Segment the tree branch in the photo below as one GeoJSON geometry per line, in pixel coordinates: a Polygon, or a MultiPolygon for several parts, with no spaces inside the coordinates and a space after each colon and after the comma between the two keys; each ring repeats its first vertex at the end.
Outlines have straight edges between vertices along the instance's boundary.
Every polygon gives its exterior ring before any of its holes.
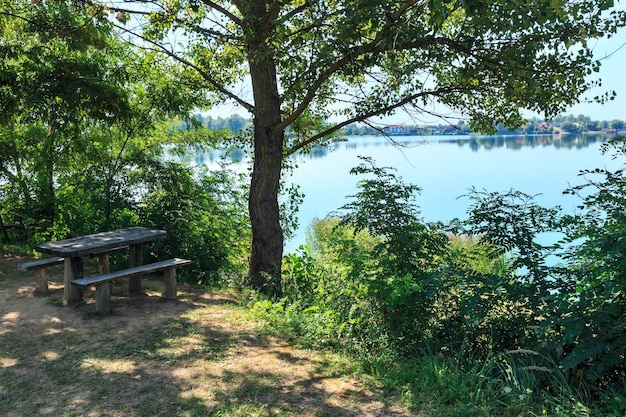
{"type": "MultiPolygon", "coordinates": [[[[300,104],[287,118],[283,120],[279,128],[285,128],[295,121],[309,106],[311,102],[316,98],[318,89],[335,74],[343,68],[350,61],[360,56],[376,53],[384,52],[388,48],[380,48],[380,44],[384,40],[384,36],[390,32],[392,28],[399,20],[412,6],[416,6],[420,2],[415,0],[410,0],[401,5],[394,14],[389,16],[387,23],[378,32],[375,38],[368,43],[355,48],[333,63],[327,66],[327,69],[320,74],[316,80],[312,83],[312,87],[302,100],[300,104]]],[[[398,49],[394,47],[389,49],[398,49]]]]}
{"type": "Polygon", "coordinates": [[[115,25],[115,27],[140,39],[147,43],[151,44],[154,48],[153,50],[163,53],[169,57],[188,67],[193,69],[207,82],[220,93],[233,100],[250,112],[254,110],[254,105],[244,100],[234,93],[224,87],[207,72],[197,65],[177,54],[169,50],[162,45],[143,36],[118,25],[115,25]]]}
{"type": "Polygon", "coordinates": [[[242,26],[242,22],[241,19],[236,16],[223,7],[218,3],[214,1],[208,0],[199,0],[206,6],[217,10],[229,19],[235,24],[238,26],[242,26]]]}
{"type": "MultiPolygon", "coordinates": [[[[306,1],[300,6],[295,8],[285,15],[281,17],[280,21],[282,22],[286,22],[293,18],[293,17],[307,9],[310,5],[308,0],[304,0],[306,1]]],[[[283,5],[283,3],[279,1],[275,2],[280,5],[283,5]]]]}
{"type": "Polygon", "coordinates": [[[323,131],[318,133],[288,149],[284,151],[284,156],[290,155],[305,147],[310,144],[315,142],[329,135],[350,124],[358,122],[362,122],[370,118],[396,109],[410,103],[415,100],[421,97],[432,96],[439,96],[464,89],[461,87],[443,87],[435,90],[423,91],[410,95],[395,103],[385,107],[373,110],[346,120],[340,123],[334,125],[323,131]]]}

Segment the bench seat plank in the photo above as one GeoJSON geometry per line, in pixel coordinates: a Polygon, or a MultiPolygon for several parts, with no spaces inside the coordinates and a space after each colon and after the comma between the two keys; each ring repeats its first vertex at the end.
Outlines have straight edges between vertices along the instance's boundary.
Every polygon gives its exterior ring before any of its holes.
{"type": "Polygon", "coordinates": [[[163,271],[164,275],[164,295],[167,300],[174,300],[177,298],[176,281],[176,267],[189,265],[192,261],[179,258],[174,258],[168,260],[139,266],[95,276],[73,280],[71,283],[75,286],[83,287],[91,285],[96,285],[95,297],[96,303],[96,311],[102,313],[110,313],[111,285],[111,281],[120,278],[129,278],[148,273],[163,271]]]}
{"type": "Polygon", "coordinates": [[[51,257],[49,258],[45,258],[34,261],[28,262],[18,265],[18,269],[22,271],[27,271],[36,270],[53,266],[63,264],[65,258],[59,257],[51,257]]]}
{"type": "Polygon", "coordinates": [[[65,259],[62,257],[50,257],[28,262],[18,265],[18,269],[22,271],[34,271],[35,281],[35,295],[40,295],[44,296],[49,294],[48,281],[46,270],[46,268],[63,264],[65,259]]]}
{"type": "Polygon", "coordinates": [[[148,264],[99,275],[73,280],[71,284],[78,286],[86,286],[99,284],[121,278],[129,277],[148,273],[157,272],[176,267],[188,265],[192,262],[189,260],[178,258],[174,258],[169,260],[148,264]]]}

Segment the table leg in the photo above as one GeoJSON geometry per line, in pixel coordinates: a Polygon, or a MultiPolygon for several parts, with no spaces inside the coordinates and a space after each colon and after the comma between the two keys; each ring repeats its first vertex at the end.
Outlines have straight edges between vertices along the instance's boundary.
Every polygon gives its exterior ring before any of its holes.
{"type": "Polygon", "coordinates": [[[99,274],[106,274],[110,272],[109,258],[109,254],[102,254],[98,255],[98,260],[99,274]]]}
{"type": "Polygon", "coordinates": [[[71,281],[83,277],[83,261],[81,257],[66,257],[64,260],[64,299],[68,301],[82,301],[82,289],[71,284],[71,281]]]}
{"type": "MultiPolygon", "coordinates": [[[[142,265],[142,244],[137,244],[135,245],[130,245],[129,250],[129,264],[130,268],[142,265]]],[[[132,294],[137,294],[141,292],[141,275],[137,275],[129,278],[129,292],[132,294]]]]}
{"type": "Polygon", "coordinates": [[[176,269],[172,268],[164,271],[164,297],[169,300],[176,300],[177,296],[176,269]]]}
{"type": "MultiPolygon", "coordinates": [[[[96,287],[95,295],[96,303],[96,311],[100,312],[111,313],[110,301],[112,290],[112,282],[106,282],[101,284],[96,287]]],[[[103,275],[109,273],[110,271],[109,255],[107,253],[98,255],[98,260],[99,274],[103,275]]]]}

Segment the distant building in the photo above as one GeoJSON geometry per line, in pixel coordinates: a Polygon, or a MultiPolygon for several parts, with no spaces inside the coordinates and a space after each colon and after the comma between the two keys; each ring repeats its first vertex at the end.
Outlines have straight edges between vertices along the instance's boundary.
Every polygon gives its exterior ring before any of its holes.
{"type": "Polygon", "coordinates": [[[403,135],[413,135],[418,133],[418,127],[410,125],[391,125],[383,128],[383,133],[390,136],[403,135]]]}

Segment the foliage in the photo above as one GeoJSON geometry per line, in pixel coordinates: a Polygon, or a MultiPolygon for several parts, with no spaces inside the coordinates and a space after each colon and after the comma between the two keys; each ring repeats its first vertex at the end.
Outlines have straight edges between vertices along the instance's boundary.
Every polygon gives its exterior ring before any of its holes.
{"type": "Polygon", "coordinates": [[[465,223],[470,226],[469,232],[483,240],[499,247],[504,251],[513,253],[512,266],[515,270],[522,269],[525,278],[540,287],[544,284],[545,280],[549,275],[550,270],[546,263],[546,257],[551,248],[538,242],[537,236],[542,233],[559,231],[561,227],[560,219],[561,208],[557,207],[548,209],[540,206],[534,201],[534,197],[519,191],[511,190],[505,193],[491,192],[481,192],[473,188],[467,196],[475,202],[468,208],[469,217],[465,223]]]}
{"type": "Polygon", "coordinates": [[[209,116],[204,116],[200,114],[196,114],[193,118],[201,124],[211,130],[227,130],[235,133],[244,131],[246,129],[251,125],[251,120],[243,117],[237,114],[232,115],[224,118],[220,116],[216,118],[209,116]]]}
{"type": "Polygon", "coordinates": [[[483,243],[465,236],[453,235],[438,277],[436,300],[429,312],[432,325],[432,336],[430,343],[433,349],[447,349],[457,351],[459,355],[469,355],[486,358],[495,352],[526,346],[536,340],[531,325],[533,317],[533,305],[525,297],[529,291],[513,278],[510,262],[505,255],[501,254],[499,248],[491,244],[483,243]]]}
{"type": "MultiPolygon", "coordinates": [[[[581,172],[588,181],[567,191],[582,196],[582,215],[564,215],[559,207],[543,208],[529,195],[513,190],[502,193],[471,190],[467,197],[473,200],[467,219],[444,228],[421,224],[419,229],[412,227],[418,211],[409,200],[417,186],[406,186],[387,169],[377,167],[367,160],[354,171],[376,175],[360,182],[355,201],[342,207],[346,213],[341,219],[331,218],[315,222],[310,229],[306,247],[285,259],[285,298],[272,314],[275,326],[287,326],[309,343],[340,347],[358,356],[379,379],[391,378],[390,386],[402,386],[392,364],[437,355],[448,357],[461,369],[478,371],[484,378],[486,392],[499,393],[490,400],[521,413],[527,407],[558,415],[596,415],[585,404],[596,401],[608,415],[619,415],[623,411],[624,367],[624,315],[623,212],[625,192],[623,170],[612,172],[602,169],[581,172]],[[414,230],[430,230],[436,236],[446,232],[448,237],[433,244],[414,230]],[[437,252],[422,251],[420,241],[428,245],[437,252]],[[288,311],[290,320],[276,319],[288,311]],[[483,369],[474,368],[478,363],[491,364],[483,369]]],[[[604,151],[614,150],[622,156],[626,148],[622,139],[606,144],[604,151]]],[[[271,312],[271,302],[263,310],[271,312]]]]}
{"type": "Polygon", "coordinates": [[[127,92],[122,88],[126,77],[125,69],[119,67],[120,61],[119,46],[111,39],[111,25],[107,20],[85,11],[70,2],[43,2],[35,7],[27,1],[3,1],[0,5],[0,21],[3,41],[1,50],[3,61],[0,73],[2,77],[2,92],[1,99],[5,109],[2,115],[2,123],[15,122],[18,115],[22,121],[45,121],[53,129],[66,130],[88,119],[102,121],[122,118],[128,110],[127,92]]]}
{"type": "Polygon", "coordinates": [[[300,334],[315,345],[336,344],[337,340],[349,340],[352,345],[350,349],[356,352],[369,348],[378,349],[374,345],[385,338],[384,331],[381,327],[373,303],[366,296],[366,280],[351,280],[350,275],[356,261],[369,258],[372,250],[378,240],[364,231],[356,232],[350,228],[340,226],[338,218],[330,217],[313,223],[309,243],[313,249],[304,246],[300,248],[300,253],[287,256],[284,262],[284,300],[288,306],[295,304],[300,306],[302,321],[309,324],[300,327],[300,334]]]}
{"type": "Polygon", "coordinates": [[[242,264],[248,244],[249,231],[242,204],[245,193],[237,179],[223,172],[201,173],[195,178],[189,170],[163,161],[169,152],[173,154],[213,144],[224,134],[201,128],[176,129],[192,110],[207,103],[201,91],[196,88],[194,74],[160,58],[152,52],[135,50],[113,35],[111,22],[100,7],[67,2],[43,2],[35,7],[28,1],[0,2],[0,51],[4,58],[0,66],[2,81],[0,100],[4,110],[0,126],[0,213],[3,222],[15,223],[26,231],[22,238],[32,244],[47,240],[65,238],[72,233],[84,234],[139,224],[168,229],[169,239],[158,250],[161,255],[191,256],[196,262],[198,282],[216,284],[218,271],[242,264]]]}
{"type": "Polygon", "coordinates": [[[355,232],[366,231],[376,239],[376,243],[369,252],[355,256],[355,252],[344,252],[348,266],[347,280],[356,282],[363,287],[361,296],[371,302],[381,322],[382,329],[392,341],[398,340],[405,347],[422,342],[428,331],[426,312],[435,286],[435,270],[447,244],[447,238],[441,231],[419,221],[418,212],[412,202],[413,194],[420,189],[413,185],[406,185],[387,168],[376,167],[371,159],[364,158],[364,162],[350,172],[354,174],[369,174],[374,176],[359,182],[357,195],[353,196],[354,201],[339,209],[345,213],[339,225],[352,227],[355,232]]]}
{"type": "Polygon", "coordinates": [[[67,226],[56,224],[56,188],[57,174],[78,164],[78,157],[88,145],[80,133],[91,123],[103,127],[125,119],[129,112],[128,94],[124,87],[128,74],[123,66],[124,56],[120,44],[113,41],[108,23],[68,3],[62,2],[54,3],[46,2],[34,8],[29,2],[0,2],[1,47],[2,61],[0,68],[1,85],[0,102],[4,110],[0,121],[0,146],[3,150],[0,162],[0,174],[6,194],[12,201],[7,204],[13,216],[27,220],[27,226],[34,229],[35,239],[63,236],[67,231],[67,226]]]}
{"type": "Polygon", "coordinates": [[[352,171],[377,175],[361,181],[355,201],[341,208],[346,214],[340,219],[330,218],[314,223],[307,241],[311,249],[303,246],[299,254],[286,257],[284,271],[286,301],[291,304],[297,300],[308,313],[322,313],[333,320],[323,325],[335,325],[338,337],[351,341],[345,344],[367,356],[379,354],[381,349],[406,354],[424,346],[465,349],[478,356],[488,356],[492,349],[511,349],[535,339],[529,325],[532,309],[517,297],[522,286],[512,279],[512,267],[499,246],[460,236],[446,236],[441,226],[420,223],[417,217],[417,210],[410,201],[417,187],[403,184],[389,169],[376,167],[370,159],[352,171]]]}
{"type": "MultiPolygon", "coordinates": [[[[596,181],[588,179],[587,183],[571,188],[568,192],[581,195],[584,216],[564,216],[559,207],[548,209],[539,207],[530,196],[514,191],[506,193],[478,193],[474,189],[470,195],[476,202],[469,211],[468,231],[477,235],[479,239],[496,245],[512,254],[511,266],[516,273],[509,282],[509,288],[505,293],[515,293],[511,301],[516,308],[505,315],[518,320],[507,323],[503,328],[520,329],[521,324],[540,331],[515,343],[532,348],[544,343],[550,357],[559,352],[561,367],[574,378],[584,377],[598,387],[616,385],[624,388],[626,372],[623,367],[626,343],[624,322],[623,249],[620,244],[624,230],[623,213],[625,189],[623,171],[609,172],[603,168],[584,172],[580,175],[600,175],[604,180],[596,181]],[[560,244],[547,246],[537,243],[538,235],[547,232],[564,236],[560,244]],[[561,256],[566,265],[548,264],[548,256],[561,256]]],[[[624,153],[624,142],[620,139],[604,144],[604,152],[615,148],[618,154],[624,153]]]]}
{"type": "MultiPolygon", "coordinates": [[[[617,385],[623,388],[626,384],[626,293],[626,247],[624,243],[624,232],[626,228],[626,217],[623,212],[626,201],[626,178],[622,169],[612,172],[601,168],[580,172],[588,179],[584,184],[570,188],[568,192],[580,195],[584,199],[581,207],[585,213],[584,220],[576,224],[577,228],[568,234],[566,259],[568,263],[567,277],[556,296],[557,306],[545,325],[552,339],[551,346],[558,348],[563,356],[562,367],[578,377],[582,376],[598,385],[617,385]]],[[[615,151],[615,157],[625,155],[626,145],[622,138],[618,138],[603,145],[603,152],[615,151]]]]}
{"type": "Polygon", "coordinates": [[[137,212],[138,221],[144,226],[167,230],[167,238],[155,244],[150,255],[156,259],[163,259],[176,256],[193,259],[193,264],[186,271],[182,271],[184,280],[196,284],[218,286],[229,284],[222,280],[230,272],[241,269],[245,262],[249,247],[249,234],[248,221],[245,215],[245,190],[234,176],[227,171],[201,172],[195,178],[191,169],[177,163],[154,161],[143,169],[133,173],[133,182],[142,186],[143,190],[137,212]]]}
{"type": "Polygon", "coordinates": [[[155,62],[153,56],[136,52],[113,36],[110,22],[96,10],[86,10],[72,2],[44,2],[35,7],[29,2],[19,1],[14,4],[0,3],[2,66],[0,70],[3,86],[0,101],[4,109],[0,126],[0,147],[3,151],[0,163],[0,177],[3,189],[3,213],[13,221],[26,224],[35,242],[66,237],[69,232],[82,233],[107,229],[133,221],[128,211],[129,189],[123,184],[130,167],[140,164],[143,157],[161,154],[163,139],[154,134],[154,129],[168,117],[184,114],[200,102],[200,98],[178,83],[175,89],[172,81],[181,77],[175,68],[170,68],[170,78],[161,74],[155,79],[153,70],[166,72],[166,64],[155,62]]]}
{"type": "MultiPolygon", "coordinates": [[[[600,66],[591,56],[590,40],[614,33],[624,24],[624,14],[614,9],[614,2],[566,1],[559,0],[531,5],[521,1],[508,2],[492,1],[485,2],[448,0],[409,4],[389,0],[384,6],[361,0],[333,2],[317,1],[278,4],[267,9],[262,2],[206,2],[182,1],[167,4],[154,0],[152,14],[135,12],[133,17],[146,23],[136,35],[150,38],[169,56],[195,70],[205,81],[205,87],[219,100],[231,100],[257,116],[253,109],[261,103],[249,102],[239,83],[250,73],[254,94],[280,92],[276,98],[284,114],[282,128],[299,123],[313,131],[309,136],[296,135],[292,138],[305,143],[314,135],[321,139],[324,133],[378,114],[383,115],[403,106],[414,106],[415,110],[436,98],[441,103],[473,116],[473,123],[489,130],[500,122],[513,127],[520,120],[520,108],[535,109],[555,116],[595,83],[583,80],[600,66]],[[168,47],[168,36],[173,33],[186,33],[185,54],[168,47]],[[271,79],[263,79],[252,67],[273,61],[271,79]],[[330,116],[341,117],[336,126],[309,122],[318,118],[328,120],[330,116]]],[[[118,24],[127,33],[135,31],[128,23],[132,8],[118,9],[115,4],[102,3],[117,13],[118,24]]]]}

